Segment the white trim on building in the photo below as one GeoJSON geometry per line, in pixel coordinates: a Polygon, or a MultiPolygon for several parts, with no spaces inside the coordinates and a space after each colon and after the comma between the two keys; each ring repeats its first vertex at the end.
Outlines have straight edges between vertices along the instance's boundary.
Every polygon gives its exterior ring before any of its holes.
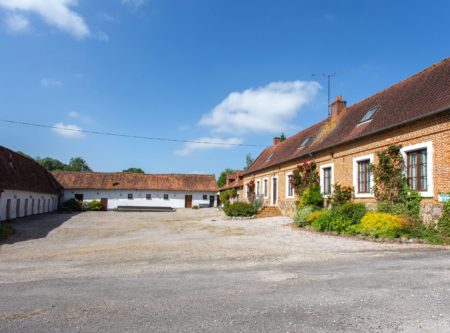
{"type": "Polygon", "coordinates": [[[370,198],[374,197],[373,190],[374,181],[373,172],[370,172],[370,181],[369,185],[370,191],[369,193],[359,193],[358,190],[358,162],[362,161],[367,160],[372,164],[374,163],[374,154],[368,154],[370,155],[361,156],[354,158],[353,159],[353,184],[354,188],[355,198],[370,198]]]}
{"type": "Polygon", "coordinates": [[[334,189],[334,163],[332,163],[328,164],[320,165],[320,187],[321,193],[325,196],[323,197],[328,197],[333,193],[334,189]],[[325,181],[324,173],[324,169],[328,169],[326,168],[331,168],[331,180],[330,178],[331,186],[331,193],[329,194],[325,194],[325,185],[324,181],[325,181]]]}
{"type": "Polygon", "coordinates": [[[285,178],[286,183],[285,188],[286,189],[285,193],[285,197],[288,198],[294,198],[295,195],[293,194],[295,193],[294,188],[290,181],[290,176],[294,175],[293,174],[292,172],[287,172],[285,178]]]}
{"type": "Polygon", "coordinates": [[[264,177],[263,180],[263,195],[265,199],[269,198],[269,181],[268,177],[264,177]]]}

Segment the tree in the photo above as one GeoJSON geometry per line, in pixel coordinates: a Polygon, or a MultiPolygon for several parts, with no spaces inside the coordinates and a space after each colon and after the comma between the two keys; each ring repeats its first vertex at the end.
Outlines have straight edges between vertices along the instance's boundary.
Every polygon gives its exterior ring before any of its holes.
{"type": "Polygon", "coordinates": [[[220,175],[217,181],[217,185],[220,187],[223,187],[226,183],[226,178],[228,174],[231,174],[236,172],[235,170],[228,168],[226,168],[220,175]]]}
{"type": "Polygon", "coordinates": [[[92,171],[91,169],[83,158],[79,157],[75,157],[70,159],[69,166],[70,171],[92,171]]]}
{"type": "Polygon", "coordinates": [[[279,141],[282,142],[286,140],[287,139],[284,133],[285,132],[282,132],[279,138],[279,141]]]}
{"type": "Polygon", "coordinates": [[[128,173],[136,173],[143,174],[145,173],[143,169],[139,168],[131,167],[132,168],[125,169],[121,172],[128,173]]]}
{"type": "Polygon", "coordinates": [[[244,169],[248,169],[250,166],[254,161],[254,160],[251,155],[250,153],[246,155],[246,164],[244,168],[244,169]]]}
{"type": "Polygon", "coordinates": [[[60,171],[69,170],[69,166],[66,164],[56,159],[50,158],[51,157],[46,157],[44,158],[37,158],[37,162],[48,171],[60,171]]]}

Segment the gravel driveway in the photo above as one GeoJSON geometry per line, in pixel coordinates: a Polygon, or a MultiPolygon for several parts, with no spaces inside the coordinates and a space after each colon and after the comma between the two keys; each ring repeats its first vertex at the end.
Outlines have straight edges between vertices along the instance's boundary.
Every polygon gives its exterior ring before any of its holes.
{"type": "Polygon", "coordinates": [[[291,219],[282,217],[242,221],[228,220],[215,209],[196,210],[181,210],[171,213],[136,213],[90,212],[76,215],[56,214],[22,219],[14,224],[19,233],[0,246],[0,332],[172,332],[176,331],[253,332],[450,332],[450,248],[421,245],[383,244],[322,235],[291,228],[291,219]]]}

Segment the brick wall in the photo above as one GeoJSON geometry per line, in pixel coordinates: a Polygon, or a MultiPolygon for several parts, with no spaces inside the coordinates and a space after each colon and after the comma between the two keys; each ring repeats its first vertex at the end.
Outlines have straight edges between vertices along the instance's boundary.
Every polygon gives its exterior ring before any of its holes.
{"type": "MultiPolygon", "coordinates": [[[[375,158],[374,162],[377,163],[375,153],[392,144],[400,145],[404,147],[428,142],[432,143],[433,152],[432,157],[432,169],[433,179],[429,179],[434,188],[432,195],[422,199],[423,207],[422,211],[426,222],[436,218],[440,213],[441,205],[438,201],[438,193],[450,192],[450,112],[446,112],[422,120],[376,134],[369,137],[341,145],[312,155],[320,169],[321,165],[333,163],[334,167],[334,182],[342,185],[353,186],[353,159],[364,155],[374,154],[375,158]]],[[[268,177],[268,197],[264,201],[270,205],[273,191],[272,186],[272,177],[278,177],[278,205],[285,215],[292,215],[295,211],[295,205],[298,200],[298,197],[290,198],[286,197],[286,177],[300,162],[311,161],[311,157],[295,160],[266,169],[244,177],[244,184],[252,180],[261,180],[261,193],[263,193],[263,179],[268,177]]],[[[372,196],[368,198],[356,198],[355,201],[374,205],[375,200],[372,196]]]]}

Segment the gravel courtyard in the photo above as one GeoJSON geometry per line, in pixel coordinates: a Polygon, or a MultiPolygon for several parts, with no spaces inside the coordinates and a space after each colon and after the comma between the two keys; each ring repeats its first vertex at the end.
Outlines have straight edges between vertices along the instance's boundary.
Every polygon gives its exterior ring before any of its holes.
{"type": "Polygon", "coordinates": [[[284,217],[242,221],[229,220],[215,209],[196,210],[181,210],[171,213],[137,213],[91,212],[76,214],[55,214],[23,219],[13,224],[19,233],[0,245],[0,332],[190,332],[203,331],[226,332],[450,332],[450,249],[423,245],[383,244],[322,235],[292,228],[290,219],[284,217]]]}

